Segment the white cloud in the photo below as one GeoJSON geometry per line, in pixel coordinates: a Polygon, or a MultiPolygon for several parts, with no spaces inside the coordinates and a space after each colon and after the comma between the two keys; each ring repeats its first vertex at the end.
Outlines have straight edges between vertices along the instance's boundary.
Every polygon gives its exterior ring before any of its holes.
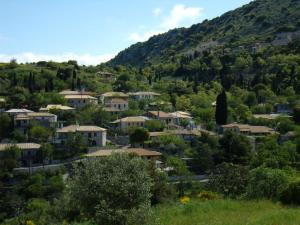
{"type": "Polygon", "coordinates": [[[34,62],[43,61],[49,61],[51,60],[57,62],[65,62],[69,60],[76,60],[79,64],[84,65],[96,65],[102,63],[102,62],[106,62],[114,57],[117,54],[105,54],[101,55],[81,54],[70,53],[58,54],[38,54],[30,52],[24,52],[26,53],[12,54],[0,54],[0,62],[9,62],[12,58],[16,59],[18,63],[34,62]]]}
{"type": "Polygon", "coordinates": [[[164,32],[163,30],[154,30],[152,31],[148,31],[142,34],[140,34],[136,32],[130,34],[129,39],[129,40],[137,42],[142,42],[147,40],[151,37],[153,36],[164,32]]]}
{"type": "Polygon", "coordinates": [[[181,25],[183,26],[194,22],[198,19],[204,9],[197,7],[187,7],[183,5],[179,4],[180,5],[175,5],[168,16],[164,19],[160,26],[163,28],[168,29],[172,29],[181,25]]]}
{"type": "MultiPolygon", "coordinates": [[[[157,27],[156,29],[149,30],[142,33],[134,32],[129,35],[129,40],[137,42],[141,42],[146,41],[152,36],[155,35],[160,34],[174,28],[179,27],[185,27],[190,25],[196,22],[199,17],[201,16],[203,9],[204,8],[196,7],[185,7],[187,6],[180,4],[176,4],[172,9],[167,16],[163,18],[163,19],[157,27]]],[[[162,9],[161,8],[157,8],[153,10],[153,12],[154,16],[158,16],[162,13],[162,9]]]]}
{"type": "Polygon", "coordinates": [[[161,15],[162,11],[162,9],[160,8],[155,8],[153,11],[154,16],[158,16],[161,15]]]}

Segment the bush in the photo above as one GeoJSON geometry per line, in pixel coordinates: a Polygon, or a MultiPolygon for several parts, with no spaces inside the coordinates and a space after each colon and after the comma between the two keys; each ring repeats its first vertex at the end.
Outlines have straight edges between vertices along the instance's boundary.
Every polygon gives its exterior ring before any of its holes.
{"type": "Polygon", "coordinates": [[[218,194],[213,192],[207,191],[202,191],[196,196],[201,200],[212,200],[221,199],[222,197],[218,194]]]}
{"type": "Polygon", "coordinates": [[[298,181],[290,183],[286,189],[284,190],[283,191],[280,196],[280,201],[285,204],[289,204],[300,205],[300,180],[298,180],[298,181]]]}
{"type": "Polygon", "coordinates": [[[247,192],[246,194],[248,198],[261,199],[261,198],[270,199],[276,200],[279,199],[281,193],[287,188],[289,180],[289,177],[286,171],[279,169],[275,169],[260,167],[258,167],[250,172],[250,177],[249,184],[247,188],[247,192]]]}

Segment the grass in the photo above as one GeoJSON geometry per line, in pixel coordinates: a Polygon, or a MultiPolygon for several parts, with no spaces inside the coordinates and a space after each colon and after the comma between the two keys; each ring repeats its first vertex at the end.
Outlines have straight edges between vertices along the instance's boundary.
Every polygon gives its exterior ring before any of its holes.
{"type": "Polygon", "coordinates": [[[197,200],[192,200],[192,201],[184,205],[180,203],[159,206],[154,209],[154,213],[158,219],[158,224],[163,225],[300,225],[300,208],[285,207],[280,204],[276,204],[268,201],[246,201],[224,200],[201,201],[197,200]]]}

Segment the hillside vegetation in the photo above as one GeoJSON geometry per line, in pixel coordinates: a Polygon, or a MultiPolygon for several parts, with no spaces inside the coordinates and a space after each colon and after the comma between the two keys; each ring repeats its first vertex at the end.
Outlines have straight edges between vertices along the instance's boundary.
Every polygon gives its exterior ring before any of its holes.
{"type": "Polygon", "coordinates": [[[179,56],[209,48],[218,46],[227,47],[250,46],[258,42],[271,43],[276,39],[276,35],[283,32],[294,32],[300,29],[300,0],[257,0],[233,11],[228,12],[221,16],[209,21],[206,20],[201,23],[193,25],[189,28],[185,28],[173,29],[166,33],[152,37],[146,42],[135,44],[121,52],[113,59],[108,63],[111,65],[126,65],[139,66],[154,65],[161,62],[168,62],[173,61],[179,56]]]}

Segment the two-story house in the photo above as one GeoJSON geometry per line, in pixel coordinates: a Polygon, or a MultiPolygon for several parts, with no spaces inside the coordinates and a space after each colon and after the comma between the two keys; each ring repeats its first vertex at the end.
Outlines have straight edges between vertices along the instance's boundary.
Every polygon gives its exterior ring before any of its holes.
{"type": "Polygon", "coordinates": [[[65,95],[64,97],[67,101],[70,106],[74,108],[81,108],[89,104],[98,104],[98,99],[89,95],[83,95],[79,94],[81,95],[75,94],[77,95],[65,95]]]}
{"type": "Polygon", "coordinates": [[[96,126],[87,126],[71,125],[56,130],[56,136],[54,142],[56,144],[63,146],[67,144],[68,140],[68,138],[72,135],[80,134],[82,136],[84,143],[88,146],[99,146],[101,147],[106,146],[106,142],[107,130],[103,128],[96,126]]]}
{"type": "Polygon", "coordinates": [[[123,131],[125,131],[131,128],[138,127],[145,127],[146,123],[146,122],[150,120],[148,117],[140,116],[130,116],[132,117],[127,117],[120,119],[116,120],[110,123],[115,127],[113,128],[115,128],[119,129],[123,131]]]}
{"type": "Polygon", "coordinates": [[[138,92],[130,93],[129,96],[138,101],[141,100],[151,100],[155,98],[156,97],[160,96],[160,94],[155,92],[148,92],[144,91],[140,91],[138,92]]]}

